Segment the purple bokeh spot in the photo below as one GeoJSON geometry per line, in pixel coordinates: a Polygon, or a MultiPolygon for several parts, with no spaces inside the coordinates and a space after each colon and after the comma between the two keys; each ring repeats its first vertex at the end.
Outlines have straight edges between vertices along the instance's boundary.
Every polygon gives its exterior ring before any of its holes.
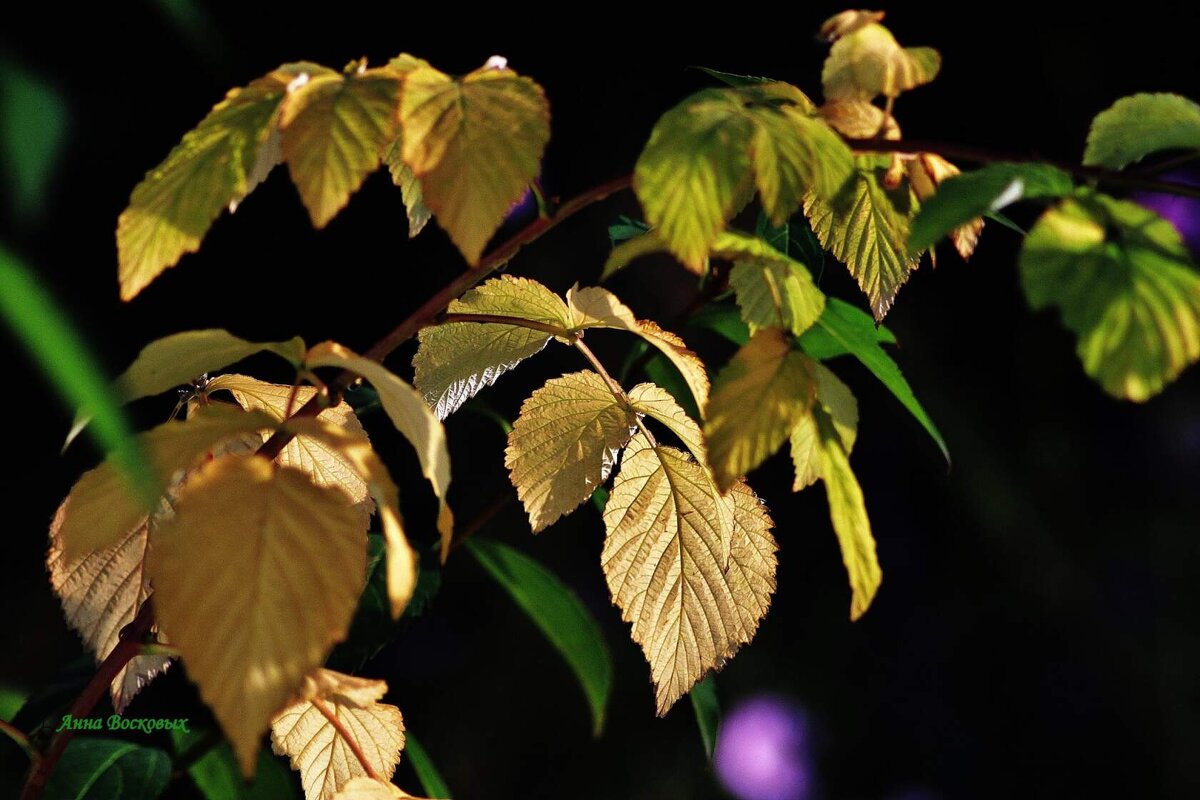
{"type": "MultiPolygon", "coordinates": [[[[1179,232],[1185,243],[1194,254],[1200,254],[1200,200],[1191,198],[1152,192],[1139,192],[1132,195],[1131,199],[1152,210],[1172,223],[1179,232]]],[[[1164,174],[1162,179],[1192,186],[1200,186],[1200,174],[1190,171],[1178,171],[1164,174]]]]}
{"type": "Polygon", "coordinates": [[[520,198],[511,205],[505,217],[505,222],[520,222],[531,218],[537,214],[537,203],[532,190],[527,188],[520,198]]]}
{"type": "Polygon", "coordinates": [[[774,696],[759,696],[745,701],[734,707],[723,721],[718,734],[714,757],[717,775],[725,788],[740,800],[805,800],[812,795],[814,786],[812,759],[809,750],[809,725],[804,711],[785,699],[774,696]]]}

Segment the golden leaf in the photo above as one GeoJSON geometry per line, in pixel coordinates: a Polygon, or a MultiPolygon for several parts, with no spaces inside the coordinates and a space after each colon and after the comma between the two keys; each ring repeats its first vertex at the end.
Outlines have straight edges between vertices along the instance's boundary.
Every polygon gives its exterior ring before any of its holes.
{"type": "Polygon", "coordinates": [[[395,137],[399,122],[397,112],[401,82],[398,76],[388,69],[363,69],[349,75],[331,74],[312,76],[289,92],[281,107],[282,149],[290,174],[316,228],[324,227],[347,203],[369,174],[379,166],[383,149],[395,137]]]}
{"type": "Polygon", "coordinates": [[[884,140],[901,140],[901,130],[894,116],[868,101],[855,99],[845,99],[828,101],[818,109],[822,117],[836,130],[846,137],[854,139],[871,139],[877,137],[882,129],[884,140]]]}
{"type": "MultiPolygon", "coordinates": [[[[939,185],[945,180],[960,174],[960,170],[954,165],[937,154],[921,153],[906,162],[909,180],[918,199],[923,202],[935,194],[939,185]]],[[[969,260],[975,249],[981,232],[984,226],[984,218],[978,217],[969,222],[953,229],[949,234],[949,238],[963,260],[969,260]]],[[[932,257],[933,252],[932,247],[930,251],[932,257]]]]}
{"type": "Polygon", "coordinates": [[[820,440],[816,417],[816,411],[818,406],[829,416],[847,454],[851,452],[857,436],[858,412],[856,400],[848,387],[829,370],[818,362],[815,366],[816,390],[816,401],[813,407],[814,413],[802,417],[790,433],[791,454],[795,469],[794,491],[799,491],[814,483],[822,477],[819,454],[820,440]]]}
{"type": "MultiPolygon", "coordinates": [[[[123,471],[110,459],[83,475],[70,492],[59,533],[64,558],[69,565],[90,553],[113,545],[141,525],[149,509],[129,488],[123,471]]],[[[171,421],[138,436],[152,467],[155,494],[161,497],[172,480],[210,452],[223,440],[273,427],[275,422],[263,413],[249,413],[230,407],[213,406],[199,410],[186,421],[171,421]]]]}
{"type": "Polygon", "coordinates": [[[202,465],[189,480],[176,505],[176,514],[157,529],[148,564],[155,591],[155,610],[162,629],[181,653],[189,674],[220,723],[246,776],[253,775],[260,738],[274,714],[301,684],[305,675],[323,662],[335,642],[344,638],[366,578],[366,532],[343,489],[316,486],[306,473],[253,456],[228,455],[202,465]]]}
{"type": "Polygon", "coordinates": [[[676,448],[652,444],[641,432],[628,445],[603,516],[607,532],[602,561],[610,592],[650,663],[657,696],[657,709],[660,717],[709,670],[719,668],[741,645],[750,642],[775,590],[776,544],[770,532],[771,521],[760,501],[744,483],[737,483],[728,495],[719,497],[707,471],[676,448]],[[731,521],[726,533],[719,521],[724,516],[731,521]]]}
{"type": "Polygon", "coordinates": [[[388,168],[394,184],[400,188],[409,224],[409,237],[413,238],[421,232],[433,215],[424,202],[420,184],[412,170],[402,161],[402,138],[397,138],[385,151],[383,159],[388,168]]]}
{"type": "Polygon", "coordinates": [[[628,442],[636,425],[634,413],[619,401],[602,378],[596,372],[584,371],[550,380],[526,400],[508,438],[505,462],[510,471],[510,477],[528,514],[533,532],[541,531],[588,499],[607,478],[621,448],[628,442]]]}
{"type": "Polygon", "coordinates": [[[446,501],[446,497],[451,478],[450,461],[443,424],[426,404],[418,391],[378,362],[367,359],[334,342],[324,342],[313,347],[305,358],[310,367],[339,367],[358,374],[370,382],[378,394],[381,405],[395,427],[415,449],[424,475],[430,482],[439,502],[437,525],[442,541],[441,558],[447,558],[453,532],[453,516],[446,501]]]}
{"type": "Polygon", "coordinates": [[[636,386],[627,393],[634,410],[638,413],[651,417],[665,426],[679,438],[700,464],[707,464],[707,458],[703,435],[698,425],[678,404],[674,398],[665,390],[652,383],[644,383],[636,386]]]}
{"type": "Polygon", "coordinates": [[[409,794],[392,784],[364,777],[358,777],[351,780],[334,796],[333,800],[425,800],[409,794]]]}
{"type": "Polygon", "coordinates": [[[570,309],[571,327],[576,330],[592,328],[608,328],[628,331],[641,336],[646,342],[660,351],[678,370],[691,391],[699,409],[703,410],[707,402],[710,386],[706,368],[703,363],[685,344],[677,335],[661,328],[651,320],[637,320],[632,311],[610,292],[600,287],[591,287],[580,289],[573,287],[567,294],[567,303],[570,309]]]}
{"type": "MultiPolygon", "coordinates": [[[[488,323],[460,322],[427,327],[418,333],[419,349],[413,360],[415,385],[440,419],[445,419],[465,402],[523,360],[539,352],[553,337],[548,333],[520,326],[488,323]]],[[[448,313],[484,314],[530,320],[561,328],[565,336],[571,326],[570,312],[562,299],[541,284],[528,279],[504,275],[489,280],[449,304],[448,313]]]]}
{"type": "MultiPolygon", "coordinates": [[[[834,42],[822,71],[822,82],[826,100],[871,100],[880,94],[893,99],[903,92],[932,81],[939,71],[941,59],[937,51],[926,47],[901,47],[887,28],[866,18],[860,18],[852,25],[840,26],[841,34],[834,42]]],[[[825,24],[828,28],[837,17],[825,24]]]]}
{"type": "Polygon", "coordinates": [[[353,748],[357,747],[376,774],[386,779],[392,778],[405,742],[402,714],[396,706],[378,702],[388,690],[383,680],[369,680],[320,668],[306,678],[294,701],[276,715],[271,724],[272,748],[276,754],[289,756],[292,768],[300,772],[306,800],[328,800],[346,788],[348,783],[367,774],[353,748]],[[348,742],[342,731],[354,738],[348,742]],[[341,723],[336,727],[329,716],[341,723]]]}
{"type": "Polygon", "coordinates": [[[423,199],[469,263],[474,265],[513,204],[518,201],[539,174],[542,154],[549,137],[549,107],[540,85],[506,68],[483,67],[457,79],[426,65],[415,65],[405,73],[400,109],[403,131],[402,157],[420,182],[423,199]]]}
{"type": "Polygon", "coordinates": [[[779,328],[765,328],[759,331],[738,352],[718,375],[706,413],[705,435],[708,445],[708,457],[717,486],[724,491],[739,478],[756,467],[777,450],[800,419],[809,412],[816,390],[813,360],[791,347],[788,337],[779,328]]]}

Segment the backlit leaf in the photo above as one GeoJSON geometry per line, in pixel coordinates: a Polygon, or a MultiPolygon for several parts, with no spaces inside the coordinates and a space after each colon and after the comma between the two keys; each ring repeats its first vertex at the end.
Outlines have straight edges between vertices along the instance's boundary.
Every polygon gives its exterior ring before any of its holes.
{"type": "Polygon", "coordinates": [[[486,570],[510,595],[562,655],[574,673],[587,699],[593,719],[593,734],[598,737],[602,733],[613,677],[611,657],[599,626],[575,593],[541,564],[518,551],[495,540],[475,537],[467,541],[467,548],[486,570]]]}
{"type": "Polygon", "coordinates": [[[1085,369],[1111,396],[1141,402],[1155,395],[1200,357],[1200,275],[1177,231],[1170,223],[1140,205],[1090,193],[1065,200],[1042,215],[1027,237],[1020,257],[1021,278],[1029,303],[1035,310],[1058,305],[1064,325],[1078,335],[1077,352],[1085,369]]]}
{"type": "MultiPolygon", "coordinates": [[[[957,167],[937,154],[929,153],[920,153],[905,162],[908,180],[919,203],[923,204],[935,196],[940,190],[940,185],[945,181],[961,174],[957,167]]],[[[963,260],[969,260],[974,251],[984,224],[982,215],[967,219],[948,231],[949,238],[963,260]]],[[[910,237],[909,249],[918,251],[925,248],[914,248],[910,237]]],[[[931,251],[931,259],[936,259],[936,254],[931,251]]],[[[986,211],[996,210],[990,208],[986,211]]]]}
{"type": "Polygon", "coordinates": [[[1090,128],[1084,158],[1084,164],[1119,169],[1141,160],[1146,155],[1165,150],[1200,150],[1200,105],[1182,96],[1164,93],[1141,93],[1122,98],[1095,117],[1090,128]]]}
{"type": "MultiPolygon", "coordinates": [[[[941,58],[937,51],[926,47],[901,47],[888,29],[878,23],[861,21],[830,34],[836,38],[822,70],[822,82],[826,100],[870,100],[880,95],[894,98],[903,92],[929,82],[935,78],[940,68],[941,58]]],[[[831,19],[822,30],[830,28],[831,19]]]]}
{"type": "MultiPolygon", "coordinates": [[[[444,324],[425,328],[418,334],[419,348],[413,360],[415,385],[440,419],[445,419],[465,402],[526,358],[539,352],[552,337],[549,333],[513,325],[465,322],[444,324]]],[[[570,313],[564,301],[541,284],[527,279],[505,275],[489,280],[449,304],[447,312],[496,315],[536,321],[561,328],[565,334],[571,326],[570,313]]]]}
{"type": "Polygon", "coordinates": [[[705,436],[708,444],[708,458],[717,486],[724,492],[741,477],[759,465],[779,448],[799,419],[808,413],[816,393],[815,362],[800,352],[792,349],[788,338],[779,328],[766,328],[755,334],[717,376],[712,396],[706,410],[705,436]]]}
{"type": "Polygon", "coordinates": [[[891,191],[885,189],[882,180],[889,161],[885,158],[859,155],[856,176],[840,196],[829,203],[811,194],[805,198],[804,209],[820,242],[846,265],[868,298],[877,322],[884,318],[900,288],[918,264],[917,257],[908,253],[908,219],[914,206],[907,185],[891,191]]]}
{"type": "Polygon", "coordinates": [[[820,472],[824,479],[833,527],[838,539],[852,592],[850,615],[851,621],[860,618],[870,606],[882,580],[882,575],[861,488],[850,466],[846,447],[838,427],[823,408],[814,408],[814,414],[818,435],[818,460],[820,472]]]}
{"type": "Polygon", "coordinates": [[[719,667],[753,636],[775,589],[776,544],[770,532],[772,523],[763,505],[744,483],[737,483],[725,497],[718,496],[706,470],[683,452],[667,446],[654,446],[639,432],[628,446],[603,515],[607,532],[602,561],[610,592],[650,663],[656,689],[658,715],[662,715],[706,673],[719,667]],[[733,521],[726,532],[717,521],[726,515],[733,521]]]}
{"type": "Polygon", "coordinates": [[[396,186],[400,188],[408,219],[410,238],[417,236],[432,217],[432,213],[424,203],[420,184],[412,170],[402,160],[402,139],[397,138],[385,151],[383,159],[396,186]]]}
{"type": "MultiPolygon", "coordinates": [[[[74,486],[67,498],[65,514],[59,531],[64,557],[69,565],[93,551],[104,549],[118,542],[141,525],[148,509],[138,498],[125,490],[124,479],[111,457],[97,467],[84,474],[74,486]]],[[[187,469],[210,452],[224,439],[273,427],[273,419],[261,413],[247,413],[228,407],[203,408],[187,420],[165,423],[138,437],[151,465],[151,489],[156,497],[161,497],[178,472],[187,469]]]]}
{"type": "Polygon", "coordinates": [[[451,477],[449,456],[443,424],[426,404],[417,390],[379,363],[365,358],[334,342],[326,342],[315,346],[307,354],[306,363],[312,367],[339,367],[358,374],[370,382],[377,392],[379,400],[392,423],[416,450],[423,473],[430,482],[439,502],[437,526],[442,538],[442,558],[447,557],[453,530],[453,517],[446,500],[451,477]]]}
{"type": "Polygon", "coordinates": [[[825,306],[825,296],[814,284],[810,273],[804,265],[772,249],[773,253],[736,260],[729,276],[730,287],[734,289],[743,318],[753,331],[765,327],[777,327],[798,335],[812,326],[821,315],[825,306]]]}
{"type": "Polygon", "coordinates": [[[282,107],[280,126],[282,130],[282,149],[290,174],[316,228],[324,227],[346,204],[368,175],[379,166],[384,147],[395,138],[398,125],[397,109],[401,83],[399,77],[387,69],[366,70],[365,66],[349,75],[331,74],[312,76],[290,93],[282,107]]]}
{"type": "Polygon", "coordinates": [[[508,438],[505,463],[528,515],[534,533],[541,531],[588,499],[596,488],[606,480],[620,450],[628,441],[635,426],[634,413],[617,400],[612,391],[596,372],[584,371],[550,380],[526,400],[508,438]]]}
{"type": "Polygon", "coordinates": [[[275,716],[271,723],[272,748],[276,754],[288,756],[294,769],[300,772],[306,800],[330,800],[353,779],[367,774],[348,742],[325,715],[330,714],[341,723],[377,774],[385,779],[392,778],[405,742],[402,714],[396,706],[378,702],[388,690],[383,680],[369,680],[320,668],[306,678],[294,701],[275,716]]]}
{"type": "Polygon", "coordinates": [[[235,207],[277,161],[264,155],[269,151],[281,101],[295,82],[335,75],[329,69],[310,63],[286,64],[243,88],[231,90],[227,95],[133,191],[128,208],[119,217],[117,233],[121,298],[129,301],[164,270],[176,264],[182,255],[195,251],[214,220],[227,207],[235,207]]]}
{"type": "Polygon", "coordinates": [[[315,486],[306,473],[252,456],[225,456],[200,466],[176,504],[176,514],[157,529],[149,561],[157,617],[168,638],[181,652],[189,674],[229,738],[244,774],[252,775],[261,738],[275,713],[301,684],[306,674],[321,664],[336,641],[344,637],[366,575],[366,530],[342,489],[315,486]]]}
{"type": "Polygon", "coordinates": [[[790,433],[791,454],[795,470],[793,491],[800,491],[823,477],[820,454],[821,442],[816,409],[822,409],[831,421],[847,456],[851,452],[857,436],[858,416],[857,402],[849,388],[824,366],[817,364],[815,368],[817,390],[813,413],[802,416],[790,433]]]}
{"type": "Polygon", "coordinates": [[[844,136],[853,139],[870,139],[878,137],[882,131],[882,138],[889,140],[897,140],[901,138],[901,129],[894,116],[886,114],[883,109],[866,100],[848,98],[829,100],[819,108],[821,115],[829,125],[844,136]]]}
{"type": "Polygon", "coordinates": [[[549,138],[549,107],[540,85],[506,68],[483,67],[456,80],[425,64],[406,73],[400,109],[403,128],[403,159],[419,180],[424,200],[469,263],[474,265],[513,204],[517,202],[539,174],[542,154],[549,138]]]}
{"type": "Polygon", "coordinates": [[[996,163],[949,179],[937,186],[934,195],[922,201],[920,210],[912,221],[909,243],[910,250],[919,250],[931,247],[943,236],[973,219],[1023,199],[1057,198],[1070,194],[1074,188],[1073,181],[1068,174],[1051,165],[1032,163],[996,163]]]}
{"type": "Polygon", "coordinates": [[[655,384],[644,383],[636,386],[627,393],[633,409],[638,413],[649,416],[665,426],[675,434],[701,465],[707,462],[707,454],[703,435],[697,423],[685,412],[671,395],[655,384]]]}

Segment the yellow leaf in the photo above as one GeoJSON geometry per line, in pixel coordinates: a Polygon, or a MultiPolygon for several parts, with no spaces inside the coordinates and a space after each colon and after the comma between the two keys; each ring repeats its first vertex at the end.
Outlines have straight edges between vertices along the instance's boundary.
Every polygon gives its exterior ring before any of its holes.
{"type": "Polygon", "coordinates": [[[176,505],[176,514],[156,530],[149,561],[157,619],[173,645],[179,648],[191,678],[220,723],[246,776],[253,775],[260,738],[274,714],[301,684],[306,674],[324,662],[333,644],[345,636],[366,577],[366,530],[342,489],[315,486],[306,473],[253,456],[228,456],[203,464],[189,480],[176,505]]]}
{"type": "MultiPolygon", "coordinates": [[[[63,556],[60,531],[67,509],[65,501],[59,508],[50,526],[50,545],[47,561],[52,589],[61,601],[68,624],[78,632],[98,662],[103,661],[118,643],[121,629],[132,620],[151,591],[144,570],[149,544],[149,517],[144,517],[140,523],[106,548],[95,551],[69,564],[63,556]]],[[[138,691],[169,665],[170,657],[137,655],[113,679],[110,690],[114,708],[119,714],[138,691]]]]}
{"type": "Polygon", "coordinates": [[[379,166],[383,149],[395,137],[398,125],[397,109],[401,83],[399,77],[387,69],[364,70],[349,75],[327,74],[311,77],[288,94],[281,111],[282,149],[292,178],[316,228],[324,227],[346,204],[368,175],[379,166]]]}
{"type": "Polygon", "coordinates": [[[822,70],[822,81],[826,100],[871,100],[880,94],[893,99],[903,92],[932,81],[940,69],[940,56],[937,51],[927,47],[911,48],[901,47],[887,28],[873,21],[862,20],[846,28],[834,43],[822,70]]]}
{"type": "Polygon", "coordinates": [[[596,372],[584,371],[550,380],[526,400],[508,438],[505,462],[510,471],[510,477],[527,512],[534,534],[541,531],[588,499],[607,478],[621,448],[628,442],[636,425],[634,413],[617,400],[612,391],[596,372]]]}
{"type": "Polygon", "coordinates": [[[883,129],[883,138],[889,140],[900,140],[902,135],[900,127],[893,115],[886,114],[884,110],[868,101],[855,99],[830,100],[818,109],[828,124],[844,136],[854,139],[874,139],[883,129]]]}
{"type": "MultiPolygon", "coordinates": [[[[440,419],[445,419],[465,402],[523,360],[539,352],[553,336],[545,332],[512,325],[463,322],[444,324],[426,328],[418,333],[419,349],[413,360],[415,385],[440,419]]],[[[562,299],[536,281],[506,275],[486,281],[449,304],[448,313],[484,314],[530,320],[561,328],[565,337],[571,326],[570,312],[562,299]]]]}
{"type": "Polygon", "coordinates": [[[602,561],[610,592],[650,663],[657,696],[658,715],[662,715],[707,672],[718,668],[753,636],[775,589],[776,545],[770,531],[772,523],[763,505],[743,483],[737,483],[729,494],[719,497],[706,470],[683,452],[667,446],[653,446],[641,432],[629,443],[603,515],[607,532],[602,561]],[[718,519],[729,516],[731,523],[725,531],[718,519]]]}
{"type": "MultiPolygon", "coordinates": [[[[109,547],[140,526],[149,509],[128,488],[124,474],[111,458],[96,468],[84,474],[72,489],[67,499],[65,517],[59,530],[64,556],[68,565],[94,551],[109,547]]],[[[162,495],[175,476],[212,451],[222,440],[272,427],[274,423],[270,417],[260,413],[247,413],[233,408],[212,406],[201,410],[186,421],[168,422],[140,435],[141,446],[152,466],[155,495],[162,495]]]]}
{"type": "Polygon", "coordinates": [[[339,367],[358,374],[372,384],[386,413],[393,424],[415,449],[424,474],[431,484],[439,502],[439,510],[437,524],[442,540],[441,558],[447,558],[453,532],[453,517],[446,500],[451,477],[450,462],[443,424],[426,404],[417,390],[379,363],[365,358],[334,342],[326,342],[314,346],[305,358],[310,367],[339,367]]]}
{"type": "Polygon", "coordinates": [[[866,25],[882,21],[886,14],[881,11],[859,10],[846,10],[831,17],[824,22],[819,32],[819,37],[829,42],[833,42],[840,38],[853,32],[866,25]]]}
{"type": "MultiPolygon", "coordinates": [[[[318,486],[337,486],[345,491],[354,505],[368,516],[373,510],[367,485],[364,479],[340,453],[321,440],[306,436],[297,436],[287,444],[276,460],[279,464],[307,471],[318,486]]],[[[307,386],[297,387],[260,381],[251,377],[232,373],[218,376],[207,383],[206,392],[228,391],[241,408],[266,413],[278,424],[287,418],[289,400],[293,413],[315,395],[317,389],[307,386]]],[[[344,400],[323,411],[322,419],[341,427],[350,433],[365,439],[366,434],[352,408],[344,400]]],[[[264,442],[272,434],[266,433],[262,437],[264,442]]]]}
{"type": "Polygon", "coordinates": [[[567,301],[570,311],[570,327],[575,330],[584,330],[590,328],[611,328],[635,333],[661,352],[678,370],[691,391],[698,407],[703,410],[707,402],[710,386],[706,368],[703,363],[685,344],[678,336],[661,328],[651,320],[637,320],[632,311],[610,292],[600,287],[591,287],[580,289],[573,287],[567,294],[567,301]]]}
{"type": "Polygon", "coordinates": [[[712,397],[707,407],[705,431],[709,460],[717,486],[724,490],[775,452],[798,421],[809,412],[816,390],[814,361],[791,347],[789,340],[779,328],[765,328],[756,333],[717,376],[712,397]]]}
{"type": "Polygon", "coordinates": [[[550,135],[548,103],[540,86],[508,69],[485,66],[456,80],[425,64],[410,69],[405,76],[400,111],[403,128],[403,158],[420,182],[424,200],[469,263],[474,265],[513,204],[518,201],[538,175],[542,155],[550,135]]]}
{"type": "Polygon", "coordinates": [[[392,784],[364,777],[357,777],[350,781],[334,796],[333,800],[423,800],[407,793],[392,784]]]}
{"type": "Polygon", "coordinates": [[[372,448],[365,435],[348,430],[331,420],[307,418],[289,420],[285,427],[297,435],[319,441],[352,466],[357,475],[364,480],[377,505],[387,547],[387,585],[393,617],[399,618],[415,589],[417,577],[417,558],[404,532],[399,509],[399,493],[384,464],[372,448]]]}
{"type": "MultiPolygon", "coordinates": [[[[923,202],[936,194],[938,186],[944,181],[960,174],[960,169],[937,154],[927,153],[920,153],[915,158],[908,160],[906,164],[909,181],[918,199],[923,202]]],[[[981,232],[984,226],[984,218],[978,217],[953,229],[948,233],[952,243],[963,260],[969,260],[975,249],[981,232]]],[[[932,257],[933,252],[932,247],[930,251],[932,257]]]]}
{"type": "Polygon", "coordinates": [[[652,383],[644,383],[636,386],[627,393],[635,412],[654,418],[675,434],[701,465],[707,463],[707,458],[703,435],[698,425],[678,404],[668,392],[652,383]]]}
{"type": "Polygon", "coordinates": [[[851,452],[857,436],[858,412],[856,400],[848,387],[829,370],[818,362],[815,366],[816,386],[816,399],[812,414],[802,416],[790,434],[791,454],[795,469],[794,491],[799,491],[814,483],[822,477],[819,452],[820,442],[816,413],[819,407],[829,416],[847,454],[851,452]]]}
{"type": "Polygon", "coordinates": [[[735,291],[739,308],[752,333],[763,327],[778,327],[799,336],[817,322],[825,308],[825,296],[815,285],[807,267],[762,243],[761,251],[738,258],[729,274],[729,284],[735,291]]]}
{"type": "Polygon", "coordinates": [[[388,690],[383,680],[369,680],[320,668],[305,679],[301,690],[293,702],[276,715],[271,724],[272,747],[276,754],[289,756],[292,768],[300,772],[306,800],[328,800],[338,794],[353,780],[368,775],[352,747],[357,747],[376,774],[386,779],[392,778],[405,742],[403,720],[399,709],[395,706],[378,702],[388,690]],[[353,742],[346,740],[343,731],[353,738],[353,742]],[[330,716],[341,725],[336,727],[330,716]]]}
{"type": "Polygon", "coordinates": [[[822,408],[814,411],[817,424],[819,440],[819,467],[825,483],[831,518],[849,577],[852,594],[850,613],[851,621],[860,618],[869,607],[882,581],[882,575],[861,488],[850,466],[846,447],[834,421],[822,408]]]}
{"type": "Polygon", "coordinates": [[[286,64],[246,87],[230,91],[196,128],[190,131],[159,166],[149,172],[132,193],[129,206],[120,216],[117,229],[121,299],[129,301],[164,270],[175,265],[184,254],[196,251],[207,230],[223,210],[235,207],[277,162],[272,135],[280,104],[289,87],[300,75],[317,76],[332,74],[327,68],[311,63],[286,64]]]}
{"type": "Polygon", "coordinates": [[[412,170],[402,161],[402,138],[397,138],[385,151],[383,159],[388,168],[394,184],[400,188],[409,224],[409,237],[413,238],[420,233],[431,218],[432,213],[424,202],[420,184],[412,170]]]}

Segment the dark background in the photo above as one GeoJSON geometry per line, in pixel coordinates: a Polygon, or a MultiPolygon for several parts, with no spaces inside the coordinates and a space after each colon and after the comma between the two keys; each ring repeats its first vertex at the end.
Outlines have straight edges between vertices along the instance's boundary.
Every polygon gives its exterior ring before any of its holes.
{"type": "MultiPolygon", "coordinates": [[[[1189,797],[1200,791],[1200,547],[1196,542],[1200,462],[1200,369],[1145,406],[1113,401],[1086,378],[1057,319],[1026,309],[1014,268],[1018,237],[990,224],[970,265],[945,253],[936,272],[924,265],[904,289],[887,321],[901,342],[896,358],[951,446],[952,471],[914,421],[853,361],[833,365],[860,397],[862,425],[853,461],[867,498],[886,579],[865,619],[847,622],[848,588],[820,488],[793,496],[786,453],[750,476],[777,520],[780,589],[756,639],[717,678],[723,705],[766,691],[787,695],[808,710],[821,797],[893,797],[916,789],[937,797],[1111,795],[1189,797]]],[[[287,61],[309,58],[336,67],[365,54],[374,64],[408,50],[451,72],[466,72],[497,52],[545,86],[555,116],[544,176],[548,191],[565,197],[629,170],[658,115],[709,80],[690,64],[786,79],[817,97],[825,48],[811,34],[836,6],[661,10],[633,5],[505,6],[493,20],[466,6],[218,4],[190,16],[181,4],[133,2],[80,11],[46,3],[0,31],[0,56],[42,78],[62,93],[71,115],[67,146],[40,214],[6,217],[0,239],[37,268],[114,375],[151,339],[179,330],[222,326],[250,339],[333,338],[362,351],[464,266],[436,226],[409,244],[399,192],[376,174],[325,231],[314,232],[283,169],[213,228],[203,246],[127,305],[117,299],[114,226],[131,188],[225,92],[287,61]]],[[[467,556],[451,558],[433,607],[371,664],[459,797],[720,797],[686,702],[658,721],[645,662],[608,599],[598,562],[604,528],[588,505],[535,540],[515,503],[484,529],[551,565],[587,602],[603,625],[616,661],[615,692],[606,733],[593,741],[585,705],[567,669],[532,625],[467,556]]],[[[888,23],[903,44],[938,46],[945,62],[937,82],[901,98],[896,110],[906,134],[1079,160],[1089,119],[1121,95],[1144,90],[1200,95],[1195,25],[1182,7],[1143,3],[1119,15],[1007,3],[946,12],[931,4],[891,8],[888,23]]],[[[76,477],[99,457],[88,442],[57,455],[70,417],[17,346],[4,339],[6,437],[4,579],[0,599],[0,684],[39,687],[81,651],[48,587],[42,565],[47,522],[76,477]]],[[[605,227],[619,213],[639,214],[633,196],[625,194],[570,221],[522,253],[509,267],[560,290],[595,281],[608,246],[605,227]]],[[[506,485],[501,432],[480,417],[460,412],[448,424],[455,470],[452,502],[464,520],[506,485]]],[[[669,320],[692,291],[681,269],[662,263],[618,277],[610,286],[642,315],[669,320]]],[[[404,508],[415,537],[429,536],[432,503],[406,446],[374,418],[369,426],[405,491],[404,508]]],[[[510,418],[539,381],[583,364],[553,349],[488,391],[487,400],[510,418]]],[[[129,713],[172,717],[199,711],[180,671],[150,688],[129,713]]],[[[832,263],[821,280],[825,291],[866,306],[843,270],[832,263]]],[[[149,427],[169,412],[170,399],[135,405],[138,424],[149,427]]],[[[18,750],[0,742],[0,765],[11,778],[23,768],[18,750]]],[[[713,360],[729,354],[717,340],[696,334],[688,341],[713,360]]],[[[389,363],[408,376],[411,345],[389,363]]],[[[618,355],[624,340],[596,337],[602,349],[618,355]]],[[[403,763],[399,782],[418,788],[403,763]]]]}

